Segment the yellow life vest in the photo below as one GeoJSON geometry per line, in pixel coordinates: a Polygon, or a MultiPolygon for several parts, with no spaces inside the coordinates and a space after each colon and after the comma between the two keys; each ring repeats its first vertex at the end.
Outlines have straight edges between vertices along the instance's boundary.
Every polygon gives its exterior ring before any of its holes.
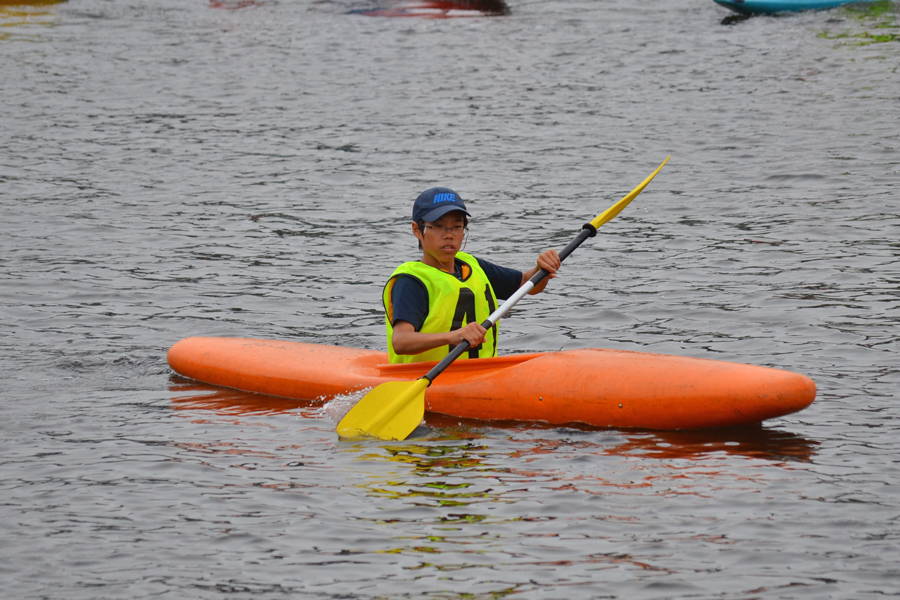
{"type": "MultiPolygon", "coordinates": [[[[453,349],[452,345],[438,347],[415,355],[397,355],[392,346],[393,322],[393,309],[391,293],[397,278],[402,275],[413,276],[427,289],[428,305],[428,314],[419,332],[426,333],[442,333],[461,328],[471,322],[483,323],[497,307],[497,300],[486,274],[471,255],[459,251],[455,257],[461,261],[462,278],[458,279],[454,275],[420,262],[408,262],[400,265],[394,272],[383,290],[383,301],[385,308],[388,349],[391,364],[441,360],[453,349]]],[[[459,359],[493,357],[497,351],[497,325],[487,331],[484,342],[462,354],[459,359]]]]}

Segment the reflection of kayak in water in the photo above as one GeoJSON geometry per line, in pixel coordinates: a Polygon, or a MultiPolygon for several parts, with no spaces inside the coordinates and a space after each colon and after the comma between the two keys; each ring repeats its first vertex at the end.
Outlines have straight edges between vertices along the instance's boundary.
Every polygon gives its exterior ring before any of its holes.
{"type": "Polygon", "coordinates": [[[368,16],[397,17],[442,18],[493,16],[505,15],[509,13],[508,7],[503,0],[397,0],[376,8],[366,9],[356,9],[349,12],[353,14],[360,14],[368,16]]]}
{"type": "MultiPolygon", "coordinates": [[[[562,447],[603,455],[663,459],[696,459],[710,454],[737,455],[758,459],[780,461],[810,461],[819,443],[793,433],[757,424],[739,427],[684,431],[630,431],[621,438],[585,438],[575,442],[571,436],[559,437],[552,435],[542,438],[540,429],[552,430],[558,426],[533,422],[492,421],[488,426],[485,422],[432,413],[426,415],[424,434],[418,437],[432,443],[443,440],[473,440],[485,437],[485,428],[506,430],[501,436],[514,436],[527,428],[529,441],[512,455],[519,458],[557,452],[562,447]]],[[[310,419],[322,418],[322,402],[314,400],[296,400],[226,389],[183,379],[177,375],[172,377],[169,388],[172,393],[171,405],[174,410],[189,411],[192,419],[197,419],[196,412],[207,412],[226,417],[255,417],[267,415],[298,415],[310,419]]],[[[396,448],[410,448],[409,438],[396,448]]],[[[580,427],[574,423],[567,427],[580,427]]]]}
{"type": "Polygon", "coordinates": [[[868,1],[866,0],[713,0],[719,4],[740,13],[747,14],[770,14],[782,12],[795,12],[807,10],[820,10],[834,8],[845,5],[868,1]]]}
{"type": "MultiPolygon", "coordinates": [[[[752,424],[801,410],[813,402],[816,391],[814,383],[803,375],[776,369],[718,361],[625,351],[588,349],[456,361],[425,391],[426,410],[463,418],[546,422],[551,424],[580,423],[602,427],[659,429],[663,430],[694,429],[752,424]]],[[[434,363],[390,365],[384,352],[291,342],[232,338],[193,338],[178,341],[168,352],[168,363],[176,372],[188,378],[228,388],[303,400],[326,399],[376,386],[389,381],[414,380],[424,375],[434,363]]]]}

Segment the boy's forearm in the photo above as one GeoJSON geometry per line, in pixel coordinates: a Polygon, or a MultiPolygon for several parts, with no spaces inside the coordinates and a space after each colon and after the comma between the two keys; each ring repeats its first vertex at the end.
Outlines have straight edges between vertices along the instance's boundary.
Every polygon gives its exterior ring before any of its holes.
{"type": "MultiPolygon", "coordinates": [[[[520,285],[520,287],[532,278],[540,269],[540,267],[536,266],[531,269],[523,273],[522,279],[520,285]]],[[[545,278],[530,291],[529,290],[529,295],[533,295],[541,292],[545,288],[549,281],[549,277],[545,278]]]]}
{"type": "Polygon", "coordinates": [[[551,249],[544,252],[538,257],[536,265],[524,273],[521,282],[520,287],[523,285],[535,275],[543,268],[547,271],[548,275],[529,292],[530,295],[540,293],[546,286],[550,279],[554,278],[558,269],[562,263],[556,251],[551,249]]]}
{"type": "Polygon", "coordinates": [[[444,333],[424,333],[412,331],[394,331],[392,339],[392,345],[395,353],[402,355],[412,355],[419,354],[438,347],[450,344],[450,332],[444,333]]]}
{"type": "Polygon", "coordinates": [[[416,332],[410,323],[402,322],[394,330],[392,336],[392,345],[395,353],[403,355],[413,355],[446,345],[451,345],[455,346],[467,341],[471,348],[475,348],[484,342],[487,330],[476,322],[469,323],[462,328],[440,333],[426,333],[416,332]]]}

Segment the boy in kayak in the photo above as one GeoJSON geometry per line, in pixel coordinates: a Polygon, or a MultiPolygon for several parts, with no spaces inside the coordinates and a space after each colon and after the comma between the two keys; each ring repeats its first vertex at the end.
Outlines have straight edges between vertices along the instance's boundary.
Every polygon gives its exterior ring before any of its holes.
{"type": "Polygon", "coordinates": [[[498,306],[497,298],[506,299],[542,268],[551,274],[528,293],[533,294],[541,292],[560,267],[560,260],[556,250],[547,250],[538,257],[535,266],[525,272],[498,266],[460,251],[468,228],[468,212],[461,197],[451,189],[439,187],[426,190],[414,202],[412,230],[422,252],[421,261],[403,263],[393,273],[383,291],[390,363],[403,363],[440,360],[465,339],[471,348],[459,358],[474,358],[497,356],[497,326],[487,330],[480,325],[498,306]]]}

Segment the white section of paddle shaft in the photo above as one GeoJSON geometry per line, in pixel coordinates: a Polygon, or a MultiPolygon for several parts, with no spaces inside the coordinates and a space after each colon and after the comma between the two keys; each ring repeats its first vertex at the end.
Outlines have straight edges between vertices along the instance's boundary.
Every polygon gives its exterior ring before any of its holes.
{"type": "Polygon", "coordinates": [[[525,295],[535,287],[535,284],[530,280],[529,280],[523,285],[487,318],[494,325],[525,295]]]}

